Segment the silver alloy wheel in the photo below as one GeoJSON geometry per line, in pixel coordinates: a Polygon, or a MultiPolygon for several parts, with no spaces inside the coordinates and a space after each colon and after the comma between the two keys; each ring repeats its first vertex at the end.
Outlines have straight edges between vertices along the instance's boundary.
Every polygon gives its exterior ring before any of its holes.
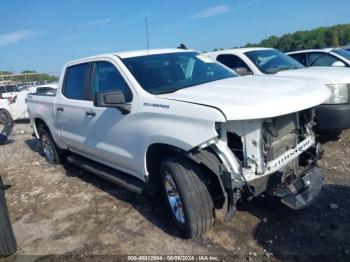
{"type": "Polygon", "coordinates": [[[185,223],[185,217],[183,209],[183,205],[178,191],[175,183],[173,179],[170,174],[167,171],[165,174],[165,187],[168,200],[173,213],[175,216],[177,221],[181,223],[185,223]]]}
{"type": "Polygon", "coordinates": [[[55,158],[55,154],[54,151],[53,146],[50,139],[44,134],[41,139],[42,141],[42,145],[45,156],[46,157],[48,161],[53,162],[55,158]]]}

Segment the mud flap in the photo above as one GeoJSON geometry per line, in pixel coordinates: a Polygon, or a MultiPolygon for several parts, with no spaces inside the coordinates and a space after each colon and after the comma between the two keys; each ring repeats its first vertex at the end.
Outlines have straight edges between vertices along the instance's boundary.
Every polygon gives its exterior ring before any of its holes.
{"type": "Polygon", "coordinates": [[[287,195],[281,198],[281,202],[293,209],[300,209],[305,207],[311,203],[314,200],[321,190],[323,183],[324,178],[321,174],[319,167],[315,167],[310,170],[303,176],[297,178],[286,187],[287,195]]]}

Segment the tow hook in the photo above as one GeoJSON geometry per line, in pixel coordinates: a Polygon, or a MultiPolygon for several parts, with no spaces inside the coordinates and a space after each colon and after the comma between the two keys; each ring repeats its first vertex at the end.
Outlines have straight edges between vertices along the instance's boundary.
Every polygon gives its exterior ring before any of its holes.
{"type": "Polygon", "coordinates": [[[324,149],[321,143],[319,142],[318,142],[315,144],[307,150],[308,153],[312,155],[315,159],[319,160],[322,159],[324,153],[324,149]]]}
{"type": "Polygon", "coordinates": [[[318,160],[319,160],[323,157],[324,151],[324,149],[320,142],[317,142],[315,146],[315,153],[318,160]]]}

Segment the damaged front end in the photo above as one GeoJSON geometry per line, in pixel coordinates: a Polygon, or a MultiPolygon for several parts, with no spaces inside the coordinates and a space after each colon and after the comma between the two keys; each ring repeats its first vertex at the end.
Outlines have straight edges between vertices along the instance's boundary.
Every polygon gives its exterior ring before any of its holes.
{"type": "Polygon", "coordinates": [[[303,208],[312,202],[321,190],[323,182],[323,178],[318,167],[314,166],[300,172],[296,175],[292,174],[287,178],[289,179],[281,178],[280,181],[276,181],[269,190],[271,190],[270,194],[280,198],[281,202],[293,209],[299,209],[303,208]]]}
{"type": "MultiPolygon", "coordinates": [[[[264,192],[281,199],[281,202],[294,209],[299,209],[308,205],[320,192],[323,182],[323,178],[317,165],[317,161],[322,155],[321,145],[315,141],[315,135],[313,131],[314,124],[314,110],[310,109],[299,112],[267,119],[262,119],[242,121],[230,121],[216,126],[219,134],[219,140],[210,146],[217,153],[230,176],[229,183],[226,175],[224,186],[230,190],[237,191],[237,185],[241,185],[240,191],[244,194],[248,192],[252,196],[256,197],[264,192]]],[[[231,203],[238,200],[234,199],[231,203]]]]}

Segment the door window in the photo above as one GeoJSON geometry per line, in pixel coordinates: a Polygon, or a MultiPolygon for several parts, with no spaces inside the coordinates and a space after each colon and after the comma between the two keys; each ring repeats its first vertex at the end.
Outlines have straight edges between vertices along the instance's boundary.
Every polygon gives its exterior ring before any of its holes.
{"type": "Polygon", "coordinates": [[[224,55],[220,55],[217,57],[217,61],[236,71],[238,69],[244,68],[247,72],[248,73],[252,73],[251,69],[248,66],[242,59],[237,56],[229,54],[222,54],[224,55]]]}
{"type": "Polygon", "coordinates": [[[129,87],[124,79],[120,73],[115,66],[108,62],[97,62],[95,65],[94,78],[93,83],[93,87],[94,93],[100,92],[113,91],[122,91],[126,102],[132,102],[132,93],[129,87]]]}
{"type": "Polygon", "coordinates": [[[310,66],[323,66],[328,67],[332,66],[334,62],[340,61],[339,59],[327,53],[317,52],[313,53],[310,53],[308,54],[309,58],[309,62],[310,66]]]}
{"type": "Polygon", "coordinates": [[[6,92],[10,93],[11,92],[17,92],[16,87],[17,86],[12,85],[10,86],[6,86],[6,92]]]}
{"type": "Polygon", "coordinates": [[[296,53],[298,54],[294,54],[288,55],[293,58],[305,66],[307,66],[306,54],[304,53],[296,53]]]}
{"type": "Polygon", "coordinates": [[[66,72],[65,81],[65,85],[63,90],[63,94],[69,99],[82,100],[92,100],[91,93],[91,75],[92,67],[90,63],[81,64],[74,66],[68,67],[66,72]]]}

